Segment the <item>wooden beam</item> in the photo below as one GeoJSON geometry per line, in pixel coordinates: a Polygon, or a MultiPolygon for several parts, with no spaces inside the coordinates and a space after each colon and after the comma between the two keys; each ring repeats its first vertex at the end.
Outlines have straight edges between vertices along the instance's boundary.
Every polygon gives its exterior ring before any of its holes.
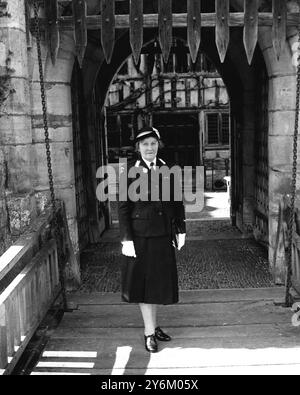
{"type": "Polygon", "coordinates": [[[110,63],[113,53],[115,42],[115,0],[101,0],[101,13],[102,17],[101,26],[101,42],[103,50],[106,60],[108,64],[110,63]]]}
{"type": "Polygon", "coordinates": [[[59,37],[58,14],[58,0],[49,0],[45,2],[45,11],[46,17],[48,21],[47,38],[49,45],[51,59],[53,65],[55,65],[59,48],[60,36],[59,37]]]}
{"type": "Polygon", "coordinates": [[[216,44],[220,58],[221,62],[223,63],[226,55],[230,37],[229,24],[229,0],[216,0],[216,44]]]}
{"type": "MultiPolygon", "coordinates": [[[[244,13],[230,13],[228,23],[229,27],[244,27],[244,13]]],[[[201,26],[206,28],[209,27],[215,27],[216,23],[216,13],[201,13],[201,26]]],[[[101,15],[97,15],[95,16],[87,16],[87,30],[100,30],[102,23],[101,15]]],[[[158,14],[144,14],[144,19],[143,28],[158,28],[158,14]]],[[[258,26],[273,27],[273,13],[259,13],[258,18],[258,26]]],[[[59,26],[62,31],[68,31],[73,30],[74,27],[73,16],[59,17],[59,26]]],[[[115,15],[115,25],[116,29],[128,29],[130,25],[129,15],[115,15]]],[[[173,27],[187,27],[187,13],[182,13],[180,14],[173,14],[173,27]]],[[[299,25],[300,13],[287,13],[287,27],[298,27],[299,25]]],[[[41,29],[45,29],[46,23],[46,19],[40,18],[41,29]]],[[[34,33],[34,18],[31,19],[32,32],[34,33]]]]}
{"type": "Polygon", "coordinates": [[[244,4],[245,16],[245,23],[243,36],[243,40],[246,53],[249,65],[252,63],[252,60],[256,46],[258,37],[258,0],[245,0],[244,4]]]}
{"type": "Polygon", "coordinates": [[[130,0],[130,42],[134,60],[136,64],[138,64],[143,44],[143,2],[139,0],[130,0]]]}
{"type": "Polygon", "coordinates": [[[273,10],[273,16],[274,20],[273,27],[273,47],[278,60],[279,60],[282,50],[286,41],[286,24],[287,26],[286,16],[287,8],[285,0],[273,0],[272,4],[273,10]]]}
{"type": "Polygon", "coordinates": [[[72,2],[74,27],[75,27],[74,32],[76,48],[76,54],[80,67],[82,67],[85,52],[87,44],[87,22],[86,24],[87,7],[86,0],[73,0],[72,2]]]}
{"type": "Polygon", "coordinates": [[[188,33],[187,31],[188,39],[188,45],[190,50],[191,58],[192,62],[195,63],[197,58],[198,53],[201,41],[201,0],[188,0],[187,6],[188,8],[187,25],[188,33]]]}
{"type": "Polygon", "coordinates": [[[158,12],[159,10],[158,19],[159,37],[159,41],[162,52],[163,58],[165,63],[167,63],[172,45],[172,22],[173,18],[172,13],[172,0],[159,0],[158,3],[158,12]]]}
{"type": "Polygon", "coordinates": [[[0,369],[5,369],[8,363],[8,359],[7,340],[7,333],[6,316],[6,312],[4,306],[5,305],[0,305],[0,351],[1,349],[0,356],[0,369]]]}

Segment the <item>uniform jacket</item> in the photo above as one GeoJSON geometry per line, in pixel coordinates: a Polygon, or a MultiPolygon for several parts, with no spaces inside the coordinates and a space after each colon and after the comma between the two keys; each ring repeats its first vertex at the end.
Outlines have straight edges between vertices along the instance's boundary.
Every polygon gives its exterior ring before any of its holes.
{"type": "MultiPolygon", "coordinates": [[[[118,206],[120,234],[121,241],[133,241],[136,236],[141,237],[156,237],[170,235],[174,235],[174,233],[186,233],[185,216],[185,212],[183,202],[174,200],[173,187],[175,180],[171,176],[171,192],[169,201],[163,201],[161,194],[162,186],[161,182],[168,181],[161,178],[160,184],[156,184],[156,188],[158,188],[160,201],[150,201],[150,186],[149,182],[149,201],[142,201],[141,199],[135,202],[127,198],[127,201],[119,201],[118,206]]],[[[148,181],[150,181],[150,172],[148,167],[144,161],[141,159],[129,163],[127,168],[128,172],[132,166],[138,167],[142,166],[144,173],[148,174],[148,181]]],[[[157,157],[156,168],[163,166],[172,167],[161,159],[157,157]]],[[[128,188],[135,179],[131,179],[127,177],[128,188]]]]}

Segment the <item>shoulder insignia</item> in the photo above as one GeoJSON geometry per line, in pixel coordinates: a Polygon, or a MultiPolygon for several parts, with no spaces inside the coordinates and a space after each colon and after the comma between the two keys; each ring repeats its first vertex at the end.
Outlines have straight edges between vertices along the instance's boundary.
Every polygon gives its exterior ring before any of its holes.
{"type": "Polygon", "coordinates": [[[159,159],[165,166],[166,164],[167,163],[160,158],[159,159]]]}
{"type": "Polygon", "coordinates": [[[139,167],[140,165],[140,160],[139,160],[135,163],[135,167],[139,167]]]}

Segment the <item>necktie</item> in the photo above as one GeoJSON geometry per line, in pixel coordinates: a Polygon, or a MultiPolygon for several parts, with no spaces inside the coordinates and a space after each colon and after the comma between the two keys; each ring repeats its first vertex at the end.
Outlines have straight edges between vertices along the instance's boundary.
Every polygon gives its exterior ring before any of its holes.
{"type": "Polygon", "coordinates": [[[150,165],[150,175],[151,173],[150,182],[151,186],[150,187],[151,194],[151,198],[153,201],[157,201],[161,200],[159,186],[159,178],[158,180],[156,175],[157,175],[154,162],[151,162],[150,165]]]}
{"type": "Polygon", "coordinates": [[[155,166],[154,162],[151,162],[150,166],[150,170],[153,171],[155,171],[154,164],[155,166]]]}

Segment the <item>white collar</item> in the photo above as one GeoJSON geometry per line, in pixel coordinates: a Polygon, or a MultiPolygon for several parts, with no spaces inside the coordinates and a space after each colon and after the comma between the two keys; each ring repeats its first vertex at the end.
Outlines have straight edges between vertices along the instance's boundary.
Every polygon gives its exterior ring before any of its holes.
{"type": "Polygon", "coordinates": [[[143,157],[143,160],[147,165],[150,170],[151,165],[150,167],[150,164],[153,163],[154,163],[154,166],[156,166],[157,158],[156,156],[152,162],[151,160],[151,162],[145,159],[143,157]]]}

